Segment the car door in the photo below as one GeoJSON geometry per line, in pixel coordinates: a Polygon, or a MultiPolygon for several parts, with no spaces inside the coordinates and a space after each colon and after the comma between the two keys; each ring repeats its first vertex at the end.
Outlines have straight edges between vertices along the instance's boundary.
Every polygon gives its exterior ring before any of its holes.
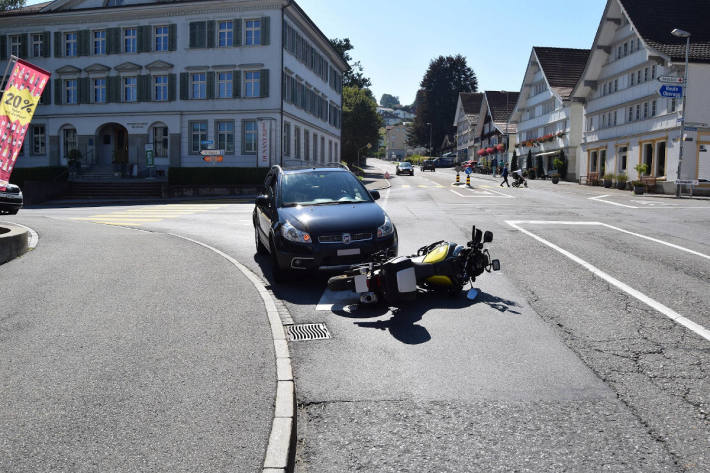
{"type": "Polygon", "coordinates": [[[278,183],[278,175],[275,173],[269,173],[265,181],[265,194],[267,197],[268,205],[262,207],[258,209],[259,225],[264,244],[268,247],[271,228],[278,219],[278,215],[276,205],[276,191],[278,183]]]}

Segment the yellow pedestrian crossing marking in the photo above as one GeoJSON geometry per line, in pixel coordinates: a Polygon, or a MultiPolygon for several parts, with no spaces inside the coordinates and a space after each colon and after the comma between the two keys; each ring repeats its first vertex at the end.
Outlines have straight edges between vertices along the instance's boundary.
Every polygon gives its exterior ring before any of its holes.
{"type": "Polygon", "coordinates": [[[119,210],[114,212],[97,214],[87,217],[78,217],[72,218],[72,220],[83,221],[111,225],[134,226],[140,226],[146,223],[156,223],[167,219],[187,216],[202,212],[219,209],[227,204],[204,204],[200,205],[190,204],[164,204],[119,210]]]}

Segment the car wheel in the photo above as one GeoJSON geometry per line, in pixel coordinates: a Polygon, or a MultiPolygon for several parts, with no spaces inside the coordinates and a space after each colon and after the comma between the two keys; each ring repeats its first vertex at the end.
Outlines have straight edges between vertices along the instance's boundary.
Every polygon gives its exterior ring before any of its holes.
{"type": "Polygon", "coordinates": [[[267,249],[260,240],[259,235],[258,227],[254,226],[255,234],[255,243],[257,254],[262,255],[264,255],[268,253],[267,249]]]}
{"type": "Polygon", "coordinates": [[[276,249],[272,239],[270,245],[271,260],[272,272],[273,278],[276,283],[283,283],[288,281],[290,275],[290,271],[281,267],[278,261],[276,254],[276,249]]]}
{"type": "Polygon", "coordinates": [[[16,215],[18,213],[19,209],[14,209],[12,210],[8,210],[7,213],[9,215],[16,215]]]}

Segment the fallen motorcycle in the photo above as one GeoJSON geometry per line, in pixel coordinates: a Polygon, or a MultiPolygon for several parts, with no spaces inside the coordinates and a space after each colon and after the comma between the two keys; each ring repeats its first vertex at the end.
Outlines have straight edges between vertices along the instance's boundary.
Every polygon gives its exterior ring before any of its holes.
{"type": "MultiPolygon", "coordinates": [[[[491,259],[489,251],[483,247],[494,239],[491,231],[482,232],[473,225],[471,240],[464,246],[451,242],[439,241],[418,249],[417,255],[388,258],[385,253],[375,254],[370,262],[353,265],[343,274],[332,277],[328,280],[328,289],[335,291],[353,291],[359,295],[361,304],[371,304],[382,300],[392,306],[414,300],[419,289],[427,291],[444,291],[451,295],[458,295],[468,282],[473,283],[483,272],[500,271],[500,262],[496,259],[491,259]]],[[[470,293],[468,298],[472,299],[476,296],[470,293]]]]}

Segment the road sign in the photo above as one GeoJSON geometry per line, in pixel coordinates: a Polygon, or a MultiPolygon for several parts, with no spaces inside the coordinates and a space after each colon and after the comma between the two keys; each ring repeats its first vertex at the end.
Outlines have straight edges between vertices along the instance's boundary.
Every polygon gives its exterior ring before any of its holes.
{"type": "Polygon", "coordinates": [[[471,168],[472,167],[468,167],[465,169],[465,173],[468,175],[469,175],[473,172],[471,168]]]}
{"type": "Polygon", "coordinates": [[[679,99],[683,97],[683,87],[678,85],[662,85],[658,91],[658,93],[661,97],[670,98],[675,98],[679,99]]]}
{"type": "Polygon", "coordinates": [[[212,149],[204,149],[206,150],[201,150],[200,152],[202,156],[217,156],[224,155],[224,150],[212,149]]]}
{"type": "Polygon", "coordinates": [[[708,125],[707,123],[697,122],[685,122],[686,129],[689,127],[701,128],[708,127],[708,125]]]}
{"type": "Polygon", "coordinates": [[[691,127],[686,125],[685,127],[685,131],[691,131],[693,132],[698,130],[698,128],[696,127],[691,127]]]}
{"type": "Polygon", "coordinates": [[[683,77],[671,76],[659,76],[657,80],[662,83],[673,84],[682,84],[684,83],[684,79],[683,77]]]}
{"type": "Polygon", "coordinates": [[[214,141],[212,140],[202,140],[200,143],[203,145],[213,145],[214,143],[214,141]]]}

